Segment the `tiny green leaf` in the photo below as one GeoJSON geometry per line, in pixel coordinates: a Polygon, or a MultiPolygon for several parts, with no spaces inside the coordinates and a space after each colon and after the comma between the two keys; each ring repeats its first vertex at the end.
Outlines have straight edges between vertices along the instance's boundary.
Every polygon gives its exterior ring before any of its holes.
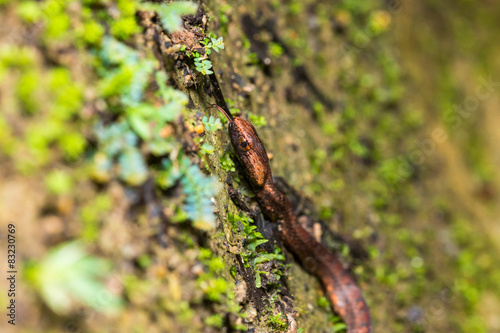
{"type": "Polygon", "coordinates": [[[258,246],[267,242],[269,241],[266,239],[258,239],[253,241],[248,245],[248,249],[251,251],[255,251],[257,246],[258,246]]]}

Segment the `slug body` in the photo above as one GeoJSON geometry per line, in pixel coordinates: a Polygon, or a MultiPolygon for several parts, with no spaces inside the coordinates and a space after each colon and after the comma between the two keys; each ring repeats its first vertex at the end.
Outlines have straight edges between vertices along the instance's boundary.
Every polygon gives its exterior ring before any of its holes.
{"type": "Polygon", "coordinates": [[[334,309],[343,319],[347,325],[349,333],[372,333],[372,328],[370,311],[361,291],[350,274],[346,271],[336,256],[313,238],[302,226],[297,220],[289,200],[278,190],[273,181],[268,157],[265,148],[252,124],[241,118],[233,116],[214,104],[228,119],[228,130],[231,142],[235,152],[241,162],[255,195],[260,208],[270,221],[278,224],[280,236],[286,247],[298,257],[305,269],[316,276],[321,282],[334,309]]]}

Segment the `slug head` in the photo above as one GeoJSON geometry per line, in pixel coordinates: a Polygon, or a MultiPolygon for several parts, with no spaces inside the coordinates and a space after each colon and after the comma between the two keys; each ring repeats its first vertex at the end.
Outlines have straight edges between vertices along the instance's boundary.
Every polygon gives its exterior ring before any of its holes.
{"type": "Polygon", "coordinates": [[[269,160],[264,146],[259,137],[253,125],[249,122],[239,117],[233,117],[218,106],[213,106],[218,108],[226,117],[229,121],[228,126],[228,130],[231,142],[236,154],[241,162],[253,186],[259,187],[263,187],[268,179],[271,179],[271,172],[269,164],[269,160]]]}

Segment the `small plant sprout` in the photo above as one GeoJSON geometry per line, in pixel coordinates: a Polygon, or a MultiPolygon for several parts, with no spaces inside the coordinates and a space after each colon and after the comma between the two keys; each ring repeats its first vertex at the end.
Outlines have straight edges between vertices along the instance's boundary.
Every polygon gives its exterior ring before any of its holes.
{"type": "Polygon", "coordinates": [[[211,38],[206,38],[202,41],[199,42],[203,45],[205,45],[206,53],[208,56],[211,52],[210,48],[217,52],[219,52],[219,49],[224,49],[223,37],[220,37],[217,39],[213,37],[209,37],[211,38]]]}
{"type": "Polygon", "coordinates": [[[212,68],[212,64],[210,60],[204,59],[206,60],[200,60],[203,58],[199,57],[197,57],[193,60],[195,61],[195,66],[196,70],[204,75],[208,75],[213,73],[213,71],[209,70],[212,68]]]}
{"type": "MultiPolygon", "coordinates": [[[[210,60],[209,61],[207,56],[211,54],[212,49],[218,53],[220,49],[224,49],[223,37],[219,37],[217,40],[215,35],[211,35],[210,38],[206,38],[199,43],[204,45],[205,50],[205,54],[201,55],[197,51],[187,55],[194,57],[194,61],[196,70],[204,75],[208,75],[213,73],[212,69],[212,64],[210,60]]],[[[183,51],[187,48],[183,47],[185,48],[181,48],[181,51],[183,51]]]]}
{"type": "Polygon", "coordinates": [[[207,132],[214,132],[218,130],[222,129],[222,124],[220,118],[215,119],[212,115],[208,119],[207,115],[202,118],[202,122],[207,132]]]}
{"type": "Polygon", "coordinates": [[[224,155],[219,158],[219,160],[221,164],[222,169],[226,171],[227,172],[233,172],[237,169],[235,169],[235,165],[232,159],[231,158],[229,153],[225,153],[224,155]]]}
{"type": "Polygon", "coordinates": [[[215,149],[214,146],[208,143],[203,143],[201,147],[201,153],[205,154],[209,154],[208,155],[213,153],[215,149]]]}

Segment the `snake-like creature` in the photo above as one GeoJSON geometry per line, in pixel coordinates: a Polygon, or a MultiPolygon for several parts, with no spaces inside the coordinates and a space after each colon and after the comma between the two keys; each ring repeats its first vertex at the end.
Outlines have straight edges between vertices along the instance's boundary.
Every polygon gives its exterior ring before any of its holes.
{"type": "Polygon", "coordinates": [[[300,261],[303,267],[320,280],[335,312],[339,314],[346,324],[348,333],[372,333],[372,327],[370,311],[360,289],[353,278],[340,262],[338,258],[306,231],[293,212],[291,203],[285,195],[279,191],[274,183],[268,157],[264,145],[260,139],[254,126],[246,120],[239,117],[234,117],[228,112],[216,105],[211,105],[225,115],[228,120],[228,131],[231,143],[237,156],[241,163],[261,210],[270,221],[277,223],[280,237],[285,245],[300,261]]]}

